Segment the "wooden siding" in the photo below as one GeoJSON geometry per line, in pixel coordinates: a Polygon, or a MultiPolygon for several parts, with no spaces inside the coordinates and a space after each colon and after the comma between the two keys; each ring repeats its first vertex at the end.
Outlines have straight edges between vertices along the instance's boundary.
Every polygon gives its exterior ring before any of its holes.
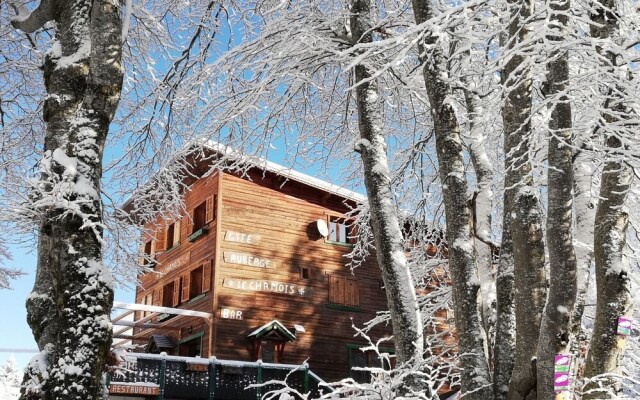
{"type": "MultiPolygon", "coordinates": [[[[170,249],[156,252],[156,265],[153,273],[148,273],[140,277],[140,284],[136,290],[136,302],[141,303],[147,293],[158,293],[158,301],[161,301],[163,287],[171,282],[179,283],[180,290],[176,289],[174,300],[178,308],[207,312],[212,312],[214,295],[212,289],[213,272],[211,267],[216,257],[216,246],[217,220],[210,220],[214,215],[212,209],[208,216],[208,232],[191,243],[188,238],[191,233],[191,217],[185,214],[180,221],[178,238],[179,244],[170,249]],[[201,266],[205,267],[202,288],[205,294],[194,299],[189,299],[189,289],[190,271],[201,266]]],[[[184,338],[199,332],[204,332],[202,343],[202,355],[206,357],[209,353],[209,328],[206,322],[201,318],[174,316],[161,321],[162,325],[173,326],[179,326],[183,329],[169,331],[155,330],[135,331],[138,344],[145,344],[151,334],[164,334],[171,337],[176,344],[184,338]]],[[[199,205],[211,200],[218,193],[219,185],[219,174],[196,181],[185,197],[185,208],[189,213],[199,205]]],[[[136,319],[141,318],[141,313],[137,313],[136,319]]],[[[163,236],[160,241],[164,240],[163,236]]]]}
{"type": "MultiPolygon", "coordinates": [[[[296,340],[286,344],[281,362],[296,364],[308,360],[311,369],[328,382],[350,376],[348,345],[368,345],[360,338],[354,337],[355,331],[351,325],[361,326],[386,307],[386,295],[381,286],[381,278],[374,254],[360,267],[352,271],[345,265],[349,261],[344,257],[353,248],[347,244],[327,241],[318,234],[315,222],[320,219],[328,221],[328,216],[342,215],[350,209],[341,197],[274,175],[253,171],[244,179],[225,172],[197,180],[185,197],[186,210],[190,212],[204,202],[208,203],[206,218],[210,220],[208,233],[191,243],[187,238],[192,225],[189,217],[183,216],[180,224],[179,245],[158,254],[156,272],[142,276],[136,292],[136,302],[143,303],[148,293],[154,293],[161,300],[163,287],[171,282],[181,287],[173,299],[179,303],[177,307],[212,313],[215,317],[211,336],[206,321],[198,318],[175,316],[160,322],[167,326],[180,326],[179,330],[157,330],[135,331],[143,345],[152,333],[171,336],[175,342],[203,331],[202,356],[214,355],[220,359],[254,361],[254,343],[246,336],[259,327],[275,319],[293,332],[295,325],[302,325],[306,331],[297,334],[296,340]],[[189,270],[205,265],[205,276],[210,276],[210,289],[202,296],[187,302],[189,270]],[[308,279],[304,279],[301,272],[304,267],[308,272],[308,279]]],[[[369,333],[373,340],[392,334],[390,327],[378,327],[369,333]]]]}
{"type": "MultiPolygon", "coordinates": [[[[352,272],[345,264],[348,260],[344,257],[352,247],[326,242],[315,230],[315,221],[326,218],[327,213],[340,214],[349,211],[339,198],[291,181],[284,184],[279,178],[251,175],[252,182],[226,173],[223,177],[220,217],[220,253],[250,255],[259,262],[234,262],[219,255],[215,286],[218,298],[218,313],[222,308],[241,310],[243,319],[218,319],[216,326],[216,357],[227,359],[252,360],[252,342],[245,337],[255,329],[272,320],[277,319],[292,331],[295,324],[304,326],[305,332],[298,334],[296,340],[286,344],[282,363],[301,363],[308,359],[311,369],[324,379],[333,380],[349,376],[347,344],[366,344],[360,339],[355,338],[352,323],[360,325],[386,307],[385,293],[381,288],[378,268],[373,257],[361,267],[352,272]],[[349,282],[351,293],[347,300],[349,307],[329,308],[329,281],[332,277],[345,284],[349,282]],[[288,290],[243,290],[225,285],[225,279],[284,284],[297,291],[293,294],[288,290]],[[229,231],[261,237],[257,245],[224,239],[225,233],[229,231]],[[300,268],[309,269],[309,280],[301,277],[300,268]],[[261,267],[265,260],[276,267],[261,267]],[[303,296],[297,292],[301,287],[306,291],[303,296]],[[355,283],[359,289],[357,294],[353,293],[355,283]]],[[[374,339],[391,332],[379,330],[373,333],[374,339]]],[[[344,285],[341,289],[345,302],[344,285]]]]}

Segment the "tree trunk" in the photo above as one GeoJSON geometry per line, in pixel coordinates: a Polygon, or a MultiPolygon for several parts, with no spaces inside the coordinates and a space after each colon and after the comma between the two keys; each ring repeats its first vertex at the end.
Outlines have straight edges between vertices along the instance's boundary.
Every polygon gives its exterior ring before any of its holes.
{"type": "Polygon", "coordinates": [[[22,398],[67,399],[103,398],[104,390],[101,380],[111,342],[111,325],[109,319],[113,297],[111,273],[102,265],[102,209],[100,190],[102,155],[109,126],[120,98],[122,83],[120,2],[71,0],[44,1],[29,17],[21,17],[14,22],[15,27],[29,32],[36,30],[50,20],[55,21],[56,40],[44,63],[44,79],[48,95],[44,105],[46,132],[43,157],[40,163],[40,179],[32,194],[32,210],[39,219],[38,265],[34,288],[27,300],[28,320],[42,354],[41,360],[46,362],[45,370],[33,366],[28,370],[38,375],[27,374],[22,398]]]}
{"type": "MultiPolygon", "coordinates": [[[[605,124],[603,129],[607,135],[606,146],[611,152],[602,173],[599,201],[596,212],[594,236],[594,247],[597,294],[596,313],[592,337],[585,365],[585,377],[594,378],[601,374],[616,372],[620,365],[626,342],[625,337],[616,334],[618,317],[631,315],[630,271],[625,253],[628,215],[624,207],[633,176],[631,168],[620,154],[616,155],[614,150],[624,148],[616,132],[624,122],[624,118],[633,114],[633,110],[625,105],[625,89],[619,85],[614,92],[605,87],[610,96],[605,100],[603,119],[605,124]]],[[[619,32],[616,0],[606,0],[594,4],[592,15],[591,36],[598,39],[616,40],[619,32]]],[[[617,398],[617,389],[615,379],[611,377],[601,378],[586,385],[583,399],[591,399],[617,398]]],[[[611,74],[615,73],[617,55],[599,45],[595,48],[601,56],[602,66],[611,74]]]]}
{"type": "Polygon", "coordinates": [[[541,308],[544,303],[546,294],[544,265],[545,253],[543,238],[543,220],[537,196],[531,187],[522,187],[516,196],[510,221],[512,230],[513,248],[516,325],[516,351],[508,398],[513,399],[536,399],[536,379],[535,362],[531,359],[535,356],[538,343],[537,335],[540,330],[541,316],[541,308]]]}
{"type": "Polygon", "coordinates": [[[469,130],[470,142],[468,146],[469,154],[476,176],[477,192],[474,204],[474,227],[476,250],[476,260],[480,282],[482,303],[481,311],[484,330],[487,334],[489,361],[493,360],[491,343],[495,324],[495,279],[493,267],[493,253],[496,247],[491,238],[491,227],[493,203],[493,196],[492,187],[494,172],[484,144],[486,138],[483,132],[484,124],[480,122],[483,115],[483,109],[479,96],[469,90],[464,91],[469,123],[469,130]]]}
{"type": "Polygon", "coordinates": [[[584,368],[584,361],[587,355],[583,352],[589,339],[582,329],[582,321],[590,282],[591,268],[593,261],[593,239],[597,198],[592,195],[591,188],[593,184],[595,165],[586,152],[582,152],[575,157],[573,165],[574,175],[575,228],[575,237],[574,246],[576,257],[576,283],[577,289],[576,300],[571,320],[571,332],[570,353],[575,355],[571,372],[572,382],[581,377],[581,372],[584,368]]]}
{"type": "Polygon", "coordinates": [[[535,397],[535,366],[532,362],[536,350],[540,326],[540,319],[545,300],[544,241],[541,231],[541,215],[539,202],[534,189],[530,157],[531,113],[532,83],[530,69],[529,49],[525,47],[530,35],[529,20],[533,12],[533,0],[509,1],[510,19],[506,49],[513,54],[507,62],[501,75],[506,92],[503,110],[505,166],[505,183],[503,217],[503,232],[497,276],[497,313],[496,344],[494,368],[495,399],[519,399],[535,397]],[[514,215],[519,219],[515,225],[514,215]]]}
{"type": "MultiPolygon", "coordinates": [[[[631,317],[631,287],[629,267],[625,253],[628,218],[624,205],[632,180],[632,170],[624,161],[608,161],[603,171],[600,194],[600,199],[596,213],[596,221],[594,243],[597,295],[596,313],[593,332],[585,367],[585,377],[594,378],[601,374],[617,372],[622,358],[627,337],[616,334],[618,317],[623,316],[631,317]]],[[[614,378],[608,377],[586,385],[584,399],[617,398],[614,378]]],[[[612,136],[606,141],[609,148],[620,148],[621,144],[618,138],[612,136]]]]}
{"type": "MultiPolygon", "coordinates": [[[[383,115],[383,100],[379,94],[376,82],[366,65],[355,65],[356,95],[360,136],[356,149],[360,154],[363,162],[365,182],[378,263],[381,270],[391,317],[397,362],[399,366],[417,365],[423,368],[424,347],[423,326],[415,291],[415,286],[408,266],[403,243],[403,237],[392,193],[386,153],[386,145],[383,133],[384,124],[383,115]]],[[[373,39],[371,29],[371,12],[369,0],[353,0],[351,8],[350,26],[354,43],[371,43],[373,39]]],[[[404,395],[414,390],[424,391],[427,398],[434,398],[431,386],[422,384],[419,376],[410,376],[399,390],[399,395],[404,395]]]]}
{"type": "Polygon", "coordinates": [[[554,359],[556,354],[568,354],[572,327],[571,320],[577,292],[576,279],[576,258],[574,250],[572,227],[573,197],[572,130],[572,119],[571,104],[567,94],[569,79],[568,53],[563,39],[568,36],[567,28],[570,0],[551,0],[548,5],[551,13],[548,40],[553,48],[547,68],[548,101],[551,101],[551,118],[549,123],[548,172],[547,246],[549,254],[550,286],[542,321],[538,346],[537,369],[537,389],[539,398],[549,399],[554,398],[554,359]]]}
{"type": "MultiPolygon", "coordinates": [[[[452,278],[454,310],[459,338],[459,347],[462,391],[466,399],[488,399],[493,397],[491,380],[486,353],[486,336],[483,329],[479,311],[480,297],[480,286],[475,263],[475,243],[470,203],[467,197],[467,182],[465,173],[459,124],[451,100],[451,88],[442,79],[446,70],[446,63],[437,43],[437,38],[427,32],[424,40],[419,43],[420,58],[423,64],[423,73],[434,123],[439,170],[445,207],[447,238],[449,249],[449,266],[452,278]]],[[[429,0],[413,0],[413,10],[418,25],[433,17],[433,10],[429,0]]]]}

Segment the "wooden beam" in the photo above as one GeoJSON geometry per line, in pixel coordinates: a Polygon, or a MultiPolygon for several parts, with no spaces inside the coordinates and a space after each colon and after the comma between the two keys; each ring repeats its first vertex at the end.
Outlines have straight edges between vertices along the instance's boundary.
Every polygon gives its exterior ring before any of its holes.
{"type": "Polygon", "coordinates": [[[112,323],[118,322],[129,315],[133,314],[136,311],[130,310],[128,310],[126,311],[112,319],[112,323]]]}
{"type": "Polygon", "coordinates": [[[142,323],[139,321],[121,321],[112,325],[140,328],[147,329],[157,329],[176,330],[180,330],[181,327],[170,325],[164,325],[157,323],[142,323]]]}
{"type": "Polygon", "coordinates": [[[114,301],[113,308],[123,309],[137,311],[144,311],[158,313],[164,313],[173,315],[177,315],[197,317],[208,319],[213,319],[213,314],[204,312],[188,310],[166,307],[155,306],[138,304],[133,304],[114,301]]]}

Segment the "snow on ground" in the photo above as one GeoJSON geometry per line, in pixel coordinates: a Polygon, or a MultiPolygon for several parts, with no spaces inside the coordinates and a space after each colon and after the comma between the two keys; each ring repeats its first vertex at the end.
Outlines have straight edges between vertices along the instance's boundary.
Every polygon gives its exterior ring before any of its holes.
{"type": "Polygon", "coordinates": [[[5,400],[16,400],[18,399],[20,394],[19,387],[10,386],[2,382],[0,382],[0,399],[5,400]]]}

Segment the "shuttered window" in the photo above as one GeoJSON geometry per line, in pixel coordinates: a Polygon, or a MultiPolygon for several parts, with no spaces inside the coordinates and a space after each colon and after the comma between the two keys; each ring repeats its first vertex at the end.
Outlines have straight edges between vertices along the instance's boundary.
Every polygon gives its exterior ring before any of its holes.
{"type": "Polygon", "coordinates": [[[150,266],[154,263],[155,253],[155,240],[149,240],[141,245],[139,250],[139,254],[138,265],[143,266],[150,266]]]}
{"type": "Polygon", "coordinates": [[[217,195],[210,196],[203,202],[196,207],[194,209],[190,214],[190,224],[189,235],[205,227],[217,218],[217,195]]]}
{"type": "MultiPolygon", "coordinates": [[[[149,291],[149,292],[141,294],[139,298],[138,300],[137,298],[137,303],[147,305],[152,305],[153,299],[152,301],[152,296],[153,296],[151,291],[149,291]]],[[[138,320],[145,317],[152,313],[145,311],[141,311],[143,312],[136,312],[135,318],[133,319],[138,320]]]]}
{"type": "Polygon", "coordinates": [[[167,250],[172,248],[180,244],[180,235],[181,225],[180,220],[178,220],[168,226],[166,232],[166,246],[167,250]]]}
{"type": "Polygon", "coordinates": [[[181,291],[181,299],[183,303],[191,299],[207,292],[211,290],[212,268],[211,261],[207,260],[196,267],[183,274],[181,278],[182,282],[181,291]]]}
{"type": "Polygon", "coordinates": [[[174,291],[174,282],[169,283],[163,287],[162,294],[162,306],[165,307],[173,307],[174,291]]]}
{"type": "Polygon", "coordinates": [[[359,289],[358,280],[353,277],[349,277],[330,275],[329,278],[329,286],[328,290],[329,294],[329,304],[341,305],[351,307],[359,307],[359,289]]]}
{"type": "Polygon", "coordinates": [[[193,224],[192,233],[197,231],[203,228],[206,224],[206,202],[205,202],[196,207],[193,212],[193,224]]]}
{"type": "Polygon", "coordinates": [[[200,267],[193,269],[190,273],[190,298],[193,298],[203,293],[202,292],[203,269],[201,265],[200,267]]]}

